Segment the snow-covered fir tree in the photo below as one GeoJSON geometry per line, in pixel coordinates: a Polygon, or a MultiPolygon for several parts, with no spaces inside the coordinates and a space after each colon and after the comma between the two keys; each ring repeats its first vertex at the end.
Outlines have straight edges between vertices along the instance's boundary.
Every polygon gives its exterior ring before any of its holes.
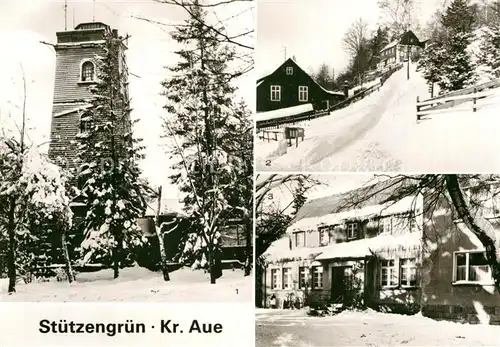
{"type": "Polygon", "coordinates": [[[165,107],[169,114],[165,119],[165,136],[173,141],[174,145],[171,153],[178,161],[173,167],[175,174],[171,176],[173,183],[178,185],[184,196],[183,200],[186,211],[192,218],[192,225],[182,253],[182,261],[193,261],[193,267],[209,269],[211,284],[222,275],[221,262],[221,235],[220,230],[224,225],[226,216],[240,208],[243,216],[248,215],[248,206],[246,202],[232,199],[228,192],[242,182],[248,186],[248,179],[235,182],[243,176],[249,177],[238,152],[246,138],[242,132],[248,122],[246,113],[238,111],[239,106],[235,104],[235,88],[231,83],[232,78],[239,73],[231,73],[228,66],[234,61],[235,53],[233,48],[226,44],[221,43],[217,33],[207,23],[207,15],[197,0],[190,4],[191,17],[181,26],[177,27],[172,36],[182,47],[177,53],[181,59],[176,65],[170,67],[171,76],[162,83],[167,101],[165,107]]]}
{"type": "Polygon", "coordinates": [[[477,79],[475,62],[469,49],[472,37],[472,31],[474,27],[474,12],[469,4],[468,0],[453,0],[441,16],[439,32],[443,33],[433,38],[437,41],[431,43],[424,52],[422,56],[421,66],[424,68],[424,76],[428,82],[437,83],[442,91],[449,91],[458,90],[474,84],[477,79]]]}
{"type": "Polygon", "coordinates": [[[441,75],[438,83],[442,91],[452,91],[462,89],[472,85],[476,82],[477,78],[475,65],[468,49],[471,41],[471,34],[467,32],[455,32],[446,43],[446,48],[443,52],[443,63],[441,71],[441,75]]]}
{"type": "Polygon", "coordinates": [[[482,36],[482,40],[479,48],[478,61],[483,73],[487,78],[492,79],[500,78],[500,1],[495,1],[491,6],[491,17],[493,17],[488,26],[483,29],[482,36]]]}
{"type": "Polygon", "coordinates": [[[143,236],[136,220],[142,216],[146,208],[146,184],[140,177],[141,172],[137,162],[143,158],[141,141],[133,136],[128,97],[121,89],[121,75],[118,51],[123,39],[108,33],[105,38],[103,53],[95,58],[97,83],[93,88],[89,107],[82,118],[84,129],[76,138],[78,169],[77,177],[79,184],[78,198],[86,204],[87,208],[84,224],[85,238],[81,245],[84,264],[92,259],[113,266],[114,278],[119,277],[119,268],[123,266],[132,251],[143,243],[143,236]]]}
{"type": "Polygon", "coordinates": [[[71,266],[65,243],[66,232],[71,228],[72,214],[70,207],[70,202],[65,186],[65,177],[57,166],[53,164],[35,147],[24,145],[23,141],[19,142],[12,138],[0,138],[0,236],[2,243],[7,245],[7,268],[9,279],[9,292],[15,292],[16,281],[20,277],[29,282],[36,273],[36,267],[46,265],[50,259],[46,259],[47,255],[40,251],[42,244],[47,243],[60,242],[61,258],[65,259],[67,275],[70,282],[73,278],[71,266]]]}

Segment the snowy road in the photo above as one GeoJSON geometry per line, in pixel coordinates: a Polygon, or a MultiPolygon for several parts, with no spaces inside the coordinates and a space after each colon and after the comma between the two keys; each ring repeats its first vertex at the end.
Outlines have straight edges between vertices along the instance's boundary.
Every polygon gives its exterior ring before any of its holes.
{"type": "Polygon", "coordinates": [[[309,317],[305,315],[305,311],[275,310],[258,310],[256,316],[256,347],[318,347],[341,346],[471,346],[499,346],[500,326],[471,325],[432,320],[421,316],[406,316],[391,314],[384,314],[372,311],[360,312],[344,312],[334,317],[309,317]]]}
{"type": "Polygon", "coordinates": [[[257,171],[299,171],[320,172],[343,171],[445,171],[451,172],[476,171],[497,172],[500,168],[500,156],[496,149],[500,147],[500,118],[497,113],[500,106],[500,90],[496,96],[478,102],[478,111],[473,114],[471,103],[466,103],[416,123],[416,97],[423,99],[428,97],[428,87],[424,79],[416,71],[407,81],[405,68],[397,72],[376,92],[364,99],[346,108],[334,112],[329,116],[311,121],[305,128],[306,139],[298,148],[290,147],[285,155],[278,157],[265,157],[265,151],[270,152],[268,143],[265,150],[263,144],[256,143],[256,161],[257,171]],[[261,147],[264,155],[258,155],[261,147]]]}

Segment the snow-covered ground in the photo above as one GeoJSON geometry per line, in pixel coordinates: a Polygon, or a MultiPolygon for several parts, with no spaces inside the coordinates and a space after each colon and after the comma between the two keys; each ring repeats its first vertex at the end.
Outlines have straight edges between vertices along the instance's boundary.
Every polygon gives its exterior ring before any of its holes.
{"type": "Polygon", "coordinates": [[[121,269],[119,279],[113,279],[113,270],[102,270],[97,272],[77,274],[76,283],[58,282],[54,279],[49,282],[25,284],[17,284],[15,293],[11,295],[7,294],[8,279],[0,279],[0,301],[39,302],[114,302],[118,301],[135,302],[252,302],[253,276],[243,276],[242,270],[224,270],[223,275],[215,284],[210,284],[208,275],[201,270],[192,270],[188,268],[184,268],[171,272],[169,282],[164,282],[161,272],[155,272],[136,266],[137,267],[121,269]]]}
{"type": "Polygon", "coordinates": [[[444,321],[437,321],[418,315],[410,316],[382,313],[369,310],[362,312],[355,312],[345,311],[335,316],[325,317],[308,317],[303,311],[259,309],[256,313],[256,347],[290,347],[295,346],[302,347],[361,346],[485,346],[498,346],[500,341],[500,326],[476,325],[463,324],[444,321]]]}
{"type": "MultiPolygon", "coordinates": [[[[453,172],[474,171],[497,172],[500,168],[500,157],[497,150],[500,146],[500,118],[497,113],[500,106],[500,90],[492,97],[478,101],[478,111],[474,113],[470,102],[463,104],[428,117],[416,123],[416,100],[418,95],[422,101],[429,97],[427,83],[412,65],[409,81],[406,77],[406,68],[397,72],[376,92],[347,108],[332,112],[329,116],[314,120],[305,128],[306,140],[296,148],[289,148],[286,154],[281,156],[267,156],[258,154],[262,145],[262,140],[257,140],[255,149],[257,170],[266,171],[302,171],[319,172],[342,171],[447,171],[453,172]]],[[[268,144],[267,153],[272,153],[268,144]]]]}

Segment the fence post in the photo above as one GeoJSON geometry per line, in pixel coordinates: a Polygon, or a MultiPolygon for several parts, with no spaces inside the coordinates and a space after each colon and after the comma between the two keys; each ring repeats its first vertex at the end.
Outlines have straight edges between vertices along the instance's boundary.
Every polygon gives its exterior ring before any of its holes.
{"type": "Polygon", "coordinates": [[[473,106],[473,112],[476,112],[477,109],[476,102],[477,99],[476,98],[477,89],[475,86],[474,91],[473,106]]]}
{"type": "Polygon", "coordinates": [[[419,96],[417,96],[416,101],[416,107],[417,117],[417,121],[421,120],[420,119],[419,110],[420,112],[420,106],[418,105],[420,100],[419,101],[419,96]]]}

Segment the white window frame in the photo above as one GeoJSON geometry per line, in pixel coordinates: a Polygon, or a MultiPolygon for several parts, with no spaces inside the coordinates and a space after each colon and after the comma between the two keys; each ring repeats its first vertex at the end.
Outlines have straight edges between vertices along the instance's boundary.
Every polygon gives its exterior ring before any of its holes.
{"type": "Polygon", "coordinates": [[[318,229],[319,235],[319,242],[320,246],[325,246],[329,244],[330,242],[330,228],[328,227],[323,227],[318,229]],[[325,241],[325,237],[326,235],[326,239],[325,241]]]}
{"type": "Polygon", "coordinates": [[[288,66],[287,68],[286,66],[286,75],[293,75],[293,68],[292,66],[288,66]]]}
{"type": "Polygon", "coordinates": [[[358,238],[359,236],[358,231],[359,233],[359,223],[356,222],[346,223],[346,236],[348,240],[353,240],[358,238]],[[352,236],[350,235],[351,231],[354,233],[352,236]]]}
{"type": "Polygon", "coordinates": [[[485,253],[485,250],[473,250],[471,251],[455,251],[453,254],[453,268],[452,275],[453,273],[452,282],[454,284],[475,284],[490,285],[494,285],[494,281],[492,275],[491,269],[489,265],[479,265],[487,267],[487,271],[490,278],[485,280],[479,281],[474,281],[470,280],[470,254],[477,253],[485,253]],[[466,262],[465,267],[465,279],[457,279],[457,272],[458,268],[457,261],[457,255],[464,254],[466,262]]]}
{"type": "Polygon", "coordinates": [[[280,280],[279,282],[280,277],[280,273],[279,268],[272,268],[271,271],[271,288],[274,289],[279,289],[280,287],[280,280]]]}
{"type": "Polygon", "coordinates": [[[281,86],[279,85],[271,85],[270,88],[270,100],[278,102],[281,101],[281,86]]]}
{"type": "Polygon", "coordinates": [[[299,269],[299,279],[298,284],[300,289],[304,289],[304,288],[308,287],[307,283],[309,275],[309,268],[305,266],[300,266],[299,269]],[[302,279],[304,280],[302,284],[302,279]]]}
{"type": "Polygon", "coordinates": [[[83,59],[80,64],[79,79],[79,83],[95,83],[96,81],[96,64],[90,59],[83,59]],[[86,63],[88,63],[92,64],[93,68],[93,76],[91,80],[85,81],[83,79],[83,68],[86,63]]]}
{"type": "Polygon", "coordinates": [[[392,216],[387,216],[382,218],[382,229],[383,229],[382,233],[387,234],[392,234],[393,228],[393,220],[392,216]]]}
{"type": "Polygon", "coordinates": [[[282,289],[293,289],[292,270],[292,268],[290,267],[283,267],[282,270],[282,289]]]}
{"type": "Polygon", "coordinates": [[[305,237],[305,231],[297,231],[299,232],[294,232],[294,239],[295,247],[305,247],[306,242],[305,237]],[[299,245],[299,242],[298,242],[300,235],[302,238],[302,244],[299,245]]]}
{"type": "Polygon", "coordinates": [[[308,86],[298,86],[298,96],[299,102],[308,102],[309,98],[308,97],[308,86]]]}
{"type": "Polygon", "coordinates": [[[311,270],[312,274],[311,285],[312,289],[322,289],[323,287],[323,267],[321,266],[313,266],[311,270]]]}
{"type": "Polygon", "coordinates": [[[399,282],[398,279],[398,271],[397,260],[395,259],[382,259],[380,262],[380,282],[381,288],[395,288],[397,287],[399,282]],[[385,278],[386,280],[386,284],[383,283],[384,278],[383,269],[386,269],[387,271],[385,278]],[[388,262],[393,262],[393,265],[386,265],[390,263],[388,262]],[[395,278],[394,282],[393,283],[392,279],[395,278]]]}
{"type": "Polygon", "coordinates": [[[412,257],[413,258],[403,258],[399,259],[400,277],[400,283],[402,287],[418,287],[418,276],[416,258],[412,257]],[[414,275],[415,280],[415,284],[410,283],[411,279],[414,275]],[[409,263],[405,263],[406,260],[409,263]],[[405,273],[407,277],[405,279],[405,273]]]}

